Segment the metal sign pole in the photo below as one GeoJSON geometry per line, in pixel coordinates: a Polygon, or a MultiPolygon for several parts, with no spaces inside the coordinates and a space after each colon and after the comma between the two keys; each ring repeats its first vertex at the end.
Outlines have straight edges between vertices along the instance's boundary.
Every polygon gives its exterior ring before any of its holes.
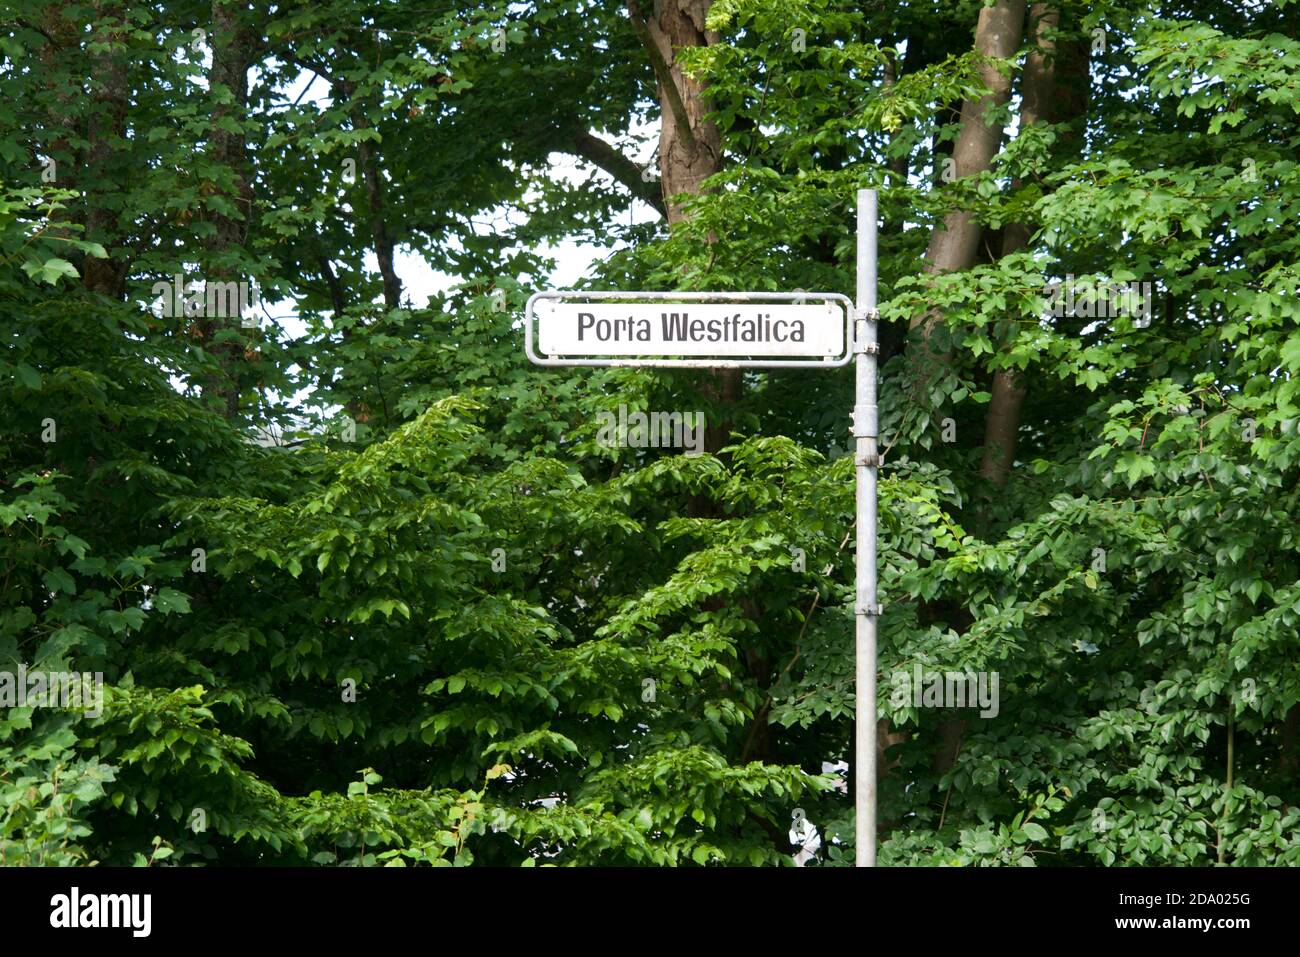
{"type": "Polygon", "coordinates": [[[869,188],[857,192],[857,274],[854,340],[856,383],[853,432],[856,439],[855,470],[856,474],[855,723],[855,827],[856,867],[876,866],[877,752],[877,625],[878,619],[876,558],[878,451],[877,375],[877,192],[869,188]]]}

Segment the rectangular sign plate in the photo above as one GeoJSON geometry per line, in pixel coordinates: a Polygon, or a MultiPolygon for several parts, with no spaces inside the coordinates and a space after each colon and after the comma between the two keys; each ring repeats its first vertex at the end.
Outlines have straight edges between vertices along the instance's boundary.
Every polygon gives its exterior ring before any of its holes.
{"type": "Polygon", "coordinates": [[[557,291],[536,293],[528,300],[526,316],[526,349],[529,359],[538,365],[741,367],[842,367],[851,357],[851,303],[844,295],[821,293],[690,293],[624,292],[602,293],[557,291]]]}

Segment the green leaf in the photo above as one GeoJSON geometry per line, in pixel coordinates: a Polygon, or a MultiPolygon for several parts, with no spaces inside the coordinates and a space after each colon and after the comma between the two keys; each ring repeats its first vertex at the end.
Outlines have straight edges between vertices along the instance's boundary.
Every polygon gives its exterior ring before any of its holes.
{"type": "Polygon", "coordinates": [[[16,374],[19,381],[28,389],[34,391],[40,390],[42,383],[42,379],[40,373],[32,367],[24,363],[19,363],[16,367],[16,374]]]}
{"type": "Polygon", "coordinates": [[[188,596],[178,590],[168,587],[163,587],[153,597],[154,607],[164,615],[174,613],[189,613],[191,609],[188,596]]]}

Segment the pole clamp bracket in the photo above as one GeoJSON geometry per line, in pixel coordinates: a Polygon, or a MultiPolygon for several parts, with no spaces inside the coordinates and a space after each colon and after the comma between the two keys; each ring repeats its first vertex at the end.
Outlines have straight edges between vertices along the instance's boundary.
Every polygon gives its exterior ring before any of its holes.
{"type": "Polygon", "coordinates": [[[856,354],[879,355],[879,347],[876,341],[868,341],[868,323],[874,323],[878,320],[879,314],[877,310],[854,309],[854,337],[853,350],[856,354]]]}
{"type": "Polygon", "coordinates": [[[878,603],[874,604],[859,604],[855,606],[855,613],[858,615],[863,615],[875,617],[879,617],[883,611],[883,604],[878,603]]]}

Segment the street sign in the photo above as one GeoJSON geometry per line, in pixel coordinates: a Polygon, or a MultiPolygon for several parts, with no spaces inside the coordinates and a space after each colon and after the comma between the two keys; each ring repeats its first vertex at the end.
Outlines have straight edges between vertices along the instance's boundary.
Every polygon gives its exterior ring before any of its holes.
{"type": "Polygon", "coordinates": [[[537,365],[743,367],[842,367],[852,356],[852,304],[846,296],[826,293],[728,293],[580,292],[556,291],[536,293],[529,299],[526,312],[526,353],[537,365]]]}
{"type": "Polygon", "coordinates": [[[856,307],[846,296],[821,293],[537,292],[526,302],[525,347],[528,360],[543,366],[637,366],[714,368],[773,367],[835,368],[855,358],[855,402],[852,414],[855,443],[855,712],[854,773],[856,866],[876,867],[877,666],[877,628],[881,607],[877,602],[878,411],[877,404],[877,194],[873,188],[857,191],[856,307]]]}

